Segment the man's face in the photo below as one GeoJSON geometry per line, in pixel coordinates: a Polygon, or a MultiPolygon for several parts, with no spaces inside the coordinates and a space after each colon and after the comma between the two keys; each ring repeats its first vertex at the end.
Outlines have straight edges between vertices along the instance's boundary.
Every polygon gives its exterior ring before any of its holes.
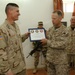
{"type": "Polygon", "coordinates": [[[43,28],[43,25],[38,25],[38,28],[43,28]]]}
{"type": "Polygon", "coordinates": [[[74,15],[71,19],[71,27],[75,27],[75,17],[74,15]]]}
{"type": "Polygon", "coordinates": [[[57,27],[61,21],[60,15],[59,17],[57,13],[53,13],[52,16],[52,22],[55,27],[57,27]]]}
{"type": "Polygon", "coordinates": [[[18,7],[12,7],[10,10],[10,15],[13,21],[14,21],[18,20],[19,14],[20,16],[19,9],[18,7]]]}

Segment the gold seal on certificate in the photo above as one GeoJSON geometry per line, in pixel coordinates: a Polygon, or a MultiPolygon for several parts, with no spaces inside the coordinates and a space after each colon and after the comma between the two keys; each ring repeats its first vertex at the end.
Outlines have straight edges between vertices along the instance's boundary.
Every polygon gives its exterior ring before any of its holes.
{"type": "Polygon", "coordinates": [[[28,30],[30,33],[30,41],[38,41],[42,39],[46,38],[45,29],[43,28],[29,28],[28,30]]]}

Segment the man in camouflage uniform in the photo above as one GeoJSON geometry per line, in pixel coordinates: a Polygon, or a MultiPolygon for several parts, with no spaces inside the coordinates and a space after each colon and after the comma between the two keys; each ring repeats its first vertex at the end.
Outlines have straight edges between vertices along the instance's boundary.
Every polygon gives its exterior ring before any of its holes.
{"type": "Polygon", "coordinates": [[[17,4],[13,3],[8,3],[6,6],[5,10],[7,17],[5,21],[0,27],[0,75],[26,75],[26,69],[24,57],[23,53],[22,42],[26,41],[24,40],[28,38],[29,34],[30,33],[27,33],[21,36],[20,31],[18,26],[15,22],[17,19],[18,21],[18,16],[20,15],[19,10],[19,6],[17,4]]]}
{"type": "MultiPolygon", "coordinates": [[[[34,54],[34,68],[33,73],[36,73],[37,72],[37,68],[39,61],[40,53],[41,51],[45,60],[45,70],[46,68],[46,58],[47,46],[46,45],[42,46],[41,44],[41,48],[40,46],[34,54]]],[[[39,22],[38,23],[38,28],[43,28],[43,22],[41,21],[39,22]]],[[[36,46],[37,48],[37,46],[40,41],[35,41],[37,42],[33,42],[34,49],[36,46]]],[[[45,31],[46,33],[46,30],[45,31]]]]}
{"type": "Polygon", "coordinates": [[[48,37],[47,35],[48,39],[43,39],[41,40],[42,44],[47,44],[48,50],[47,48],[47,53],[46,58],[47,56],[46,60],[47,58],[47,75],[68,75],[68,65],[67,52],[66,48],[67,42],[67,31],[65,26],[61,23],[62,17],[62,12],[60,10],[54,11],[52,14],[52,19],[53,27],[50,28],[48,32],[48,37]]]}
{"type": "Polygon", "coordinates": [[[68,38],[69,36],[68,41],[69,39],[68,43],[68,47],[67,45],[68,49],[67,47],[68,52],[69,64],[71,68],[74,67],[75,67],[75,16],[72,16],[71,21],[70,19],[71,24],[68,28],[69,35],[68,38]]]}

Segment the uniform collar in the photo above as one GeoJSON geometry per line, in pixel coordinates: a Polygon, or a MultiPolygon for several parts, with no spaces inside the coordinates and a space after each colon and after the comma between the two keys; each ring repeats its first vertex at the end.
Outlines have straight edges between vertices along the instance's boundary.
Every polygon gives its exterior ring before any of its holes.
{"type": "Polygon", "coordinates": [[[71,28],[71,26],[69,26],[69,28],[71,31],[75,31],[75,28],[71,28]]]}
{"type": "Polygon", "coordinates": [[[5,20],[5,23],[6,25],[9,29],[15,30],[16,29],[16,23],[15,22],[13,23],[14,24],[14,26],[7,21],[7,19],[5,20]],[[15,27],[14,26],[15,26],[15,27]]]}
{"type": "Polygon", "coordinates": [[[55,29],[54,27],[55,30],[59,30],[63,28],[64,27],[66,27],[62,24],[61,26],[55,29]]]}

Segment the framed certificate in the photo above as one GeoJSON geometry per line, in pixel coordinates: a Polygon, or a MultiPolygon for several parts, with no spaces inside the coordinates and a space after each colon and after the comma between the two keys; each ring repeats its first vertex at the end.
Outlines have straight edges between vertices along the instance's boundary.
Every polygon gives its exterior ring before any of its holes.
{"type": "Polygon", "coordinates": [[[28,30],[30,33],[30,37],[29,37],[31,42],[36,41],[40,41],[41,39],[45,39],[46,37],[45,29],[43,28],[29,28],[28,30]]]}

